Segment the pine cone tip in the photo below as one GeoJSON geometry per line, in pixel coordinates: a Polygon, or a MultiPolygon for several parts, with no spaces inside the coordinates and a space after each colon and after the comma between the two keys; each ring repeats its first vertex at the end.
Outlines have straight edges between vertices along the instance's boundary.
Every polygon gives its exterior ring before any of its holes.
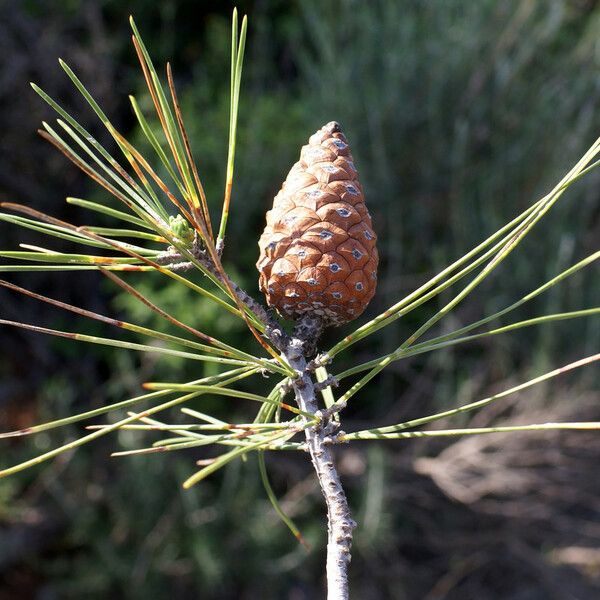
{"type": "Polygon", "coordinates": [[[342,130],[340,124],[336,121],[330,121],[330,122],[323,126],[322,129],[328,133],[332,134],[337,133],[342,133],[342,130]]]}

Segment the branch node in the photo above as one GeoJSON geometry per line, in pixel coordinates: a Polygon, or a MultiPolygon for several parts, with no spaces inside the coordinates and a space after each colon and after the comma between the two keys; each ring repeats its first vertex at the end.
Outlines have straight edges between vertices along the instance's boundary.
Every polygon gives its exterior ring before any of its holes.
{"type": "Polygon", "coordinates": [[[169,246],[167,250],[159,253],[154,261],[162,265],[180,261],[181,261],[183,257],[173,246],[169,246]]]}
{"type": "Polygon", "coordinates": [[[324,440],[324,444],[325,442],[329,445],[346,444],[350,442],[346,439],[343,439],[347,432],[341,430],[333,435],[327,436],[324,440]]]}
{"type": "Polygon", "coordinates": [[[322,391],[328,387],[332,387],[337,388],[339,385],[339,381],[335,376],[330,374],[324,381],[320,382],[316,382],[314,385],[316,391],[322,391]]]}
{"type": "Polygon", "coordinates": [[[294,381],[296,381],[290,378],[286,378],[282,383],[280,387],[280,389],[282,393],[282,398],[286,396],[293,389],[294,381]]]}
{"type": "Polygon", "coordinates": [[[326,353],[322,353],[317,356],[307,364],[307,370],[313,372],[319,368],[331,363],[333,359],[326,353]]]}
{"type": "Polygon", "coordinates": [[[316,412],[315,415],[318,419],[325,420],[330,419],[332,416],[340,412],[347,406],[347,402],[343,401],[344,402],[337,402],[328,408],[322,409],[316,412]]]}
{"type": "Polygon", "coordinates": [[[299,389],[304,389],[307,385],[306,381],[304,380],[302,372],[298,371],[297,370],[298,378],[294,380],[294,385],[299,389]]]}

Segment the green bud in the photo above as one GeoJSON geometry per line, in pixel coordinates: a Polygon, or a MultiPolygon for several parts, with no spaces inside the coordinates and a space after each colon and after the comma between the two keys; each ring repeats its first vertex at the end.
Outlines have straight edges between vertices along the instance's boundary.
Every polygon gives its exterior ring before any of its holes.
{"type": "Polygon", "coordinates": [[[170,216],[169,219],[169,225],[172,232],[181,240],[185,242],[192,242],[194,235],[193,229],[189,225],[189,224],[179,213],[176,217],[170,216]]]}

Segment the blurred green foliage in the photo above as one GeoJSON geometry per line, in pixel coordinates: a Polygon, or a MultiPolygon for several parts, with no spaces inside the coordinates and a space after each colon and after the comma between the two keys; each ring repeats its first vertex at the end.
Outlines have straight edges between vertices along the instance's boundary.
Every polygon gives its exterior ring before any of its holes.
{"type": "MultiPolygon", "coordinates": [[[[250,30],[240,109],[238,154],[225,261],[237,280],[256,296],[257,241],[273,197],[309,135],[328,120],[339,119],[348,135],[379,237],[382,260],[379,291],[368,313],[377,314],[548,191],[600,132],[600,46],[600,9],[591,1],[522,2],[497,0],[439,2],[359,0],[256,1],[238,4],[249,12],[250,30]]],[[[108,439],[37,472],[0,483],[0,577],[0,598],[319,598],[324,529],[321,503],[305,457],[270,457],[274,485],[315,549],[307,556],[276,519],[261,488],[254,462],[236,464],[189,492],[179,489],[198,454],[114,460],[105,458],[116,443],[108,439]],[[27,549],[18,554],[20,535],[27,549]]],[[[471,549],[458,538],[488,522],[469,507],[462,510],[406,465],[416,456],[440,450],[440,444],[355,449],[344,454],[341,466],[359,524],[352,573],[356,598],[424,598],[440,577],[470,556],[471,549]],[[428,539],[456,537],[456,546],[441,547],[428,539]],[[431,514],[419,506],[419,497],[432,501],[431,514]]],[[[106,45],[80,43],[86,61],[114,61],[118,75],[110,102],[120,124],[143,147],[142,135],[134,129],[125,94],[135,92],[144,108],[151,107],[128,40],[127,13],[133,13],[157,64],[172,60],[182,108],[214,218],[218,217],[225,177],[229,97],[229,3],[166,2],[97,0],[89,14],[106,45]]],[[[530,330],[500,340],[401,363],[377,380],[348,412],[348,422],[388,423],[474,398],[502,382],[591,352],[600,336],[597,320],[530,330]]],[[[600,233],[597,173],[579,184],[490,282],[452,316],[449,327],[469,322],[502,307],[592,251],[600,233]]],[[[51,348],[64,364],[64,373],[43,372],[31,418],[44,420],[68,414],[76,406],[94,406],[138,392],[142,380],[201,376],[180,362],[97,351],[82,378],[73,364],[84,349],[60,342],[51,348]]],[[[241,346],[252,343],[239,323],[160,278],[138,279],[140,291],[183,321],[241,346]]],[[[544,585],[516,572],[511,590],[503,587],[511,551],[504,549],[494,569],[437,598],[545,598],[544,585]],[[475,594],[485,582],[485,596],[475,594]]],[[[525,316],[592,306],[598,295],[597,273],[584,272],[540,298],[525,316]]],[[[82,0],[22,3],[18,8],[23,19],[40,24],[51,12],[51,21],[64,23],[65,59],[82,25],[68,27],[87,3],[82,0]]],[[[368,359],[392,349],[434,309],[426,306],[355,349],[351,360],[368,359]]],[[[111,312],[156,328],[158,317],[103,282],[100,297],[111,312]]],[[[2,452],[2,462],[12,463],[32,453],[28,443],[15,443],[2,452]]],[[[564,586],[579,585],[592,598],[598,582],[577,571],[564,586]]],[[[123,431],[117,440],[126,449],[140,444],[141,436],[123,431]]],[[[216,412],[245,411],[245,407],[213,401],[216,412]]],[[[31,441],[39,450],[59,442],[49,435],[31,441]]],[[[544,554],[543,542],[531,541],[533,553],[544,554]]],[[[103,194],[89,186],[88,198],[103,194]]],[[[581,373],[582,387],[591,377],[581,373]]]]}

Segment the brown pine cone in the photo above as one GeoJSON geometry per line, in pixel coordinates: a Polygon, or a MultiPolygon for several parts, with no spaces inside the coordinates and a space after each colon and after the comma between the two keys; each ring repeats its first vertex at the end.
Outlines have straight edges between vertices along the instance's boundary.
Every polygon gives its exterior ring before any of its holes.
{"type": "Polygon", "coordinates": [[[310,137],[308,144],[302,147],[300,160],[293,166],[274,201],[272,210],[267,212],[267,225],[259,241],[260,255],[257,265],[260,274],[259,287],[266,296],[268,304],[287,318],[296,319],[307,313],[322,319],[324,325],[339,325],[354,319],[362,313],[375,293],[377,276],[378,255],[375,235],[349,147],[338,123],[330,122],[310,137]]]}

